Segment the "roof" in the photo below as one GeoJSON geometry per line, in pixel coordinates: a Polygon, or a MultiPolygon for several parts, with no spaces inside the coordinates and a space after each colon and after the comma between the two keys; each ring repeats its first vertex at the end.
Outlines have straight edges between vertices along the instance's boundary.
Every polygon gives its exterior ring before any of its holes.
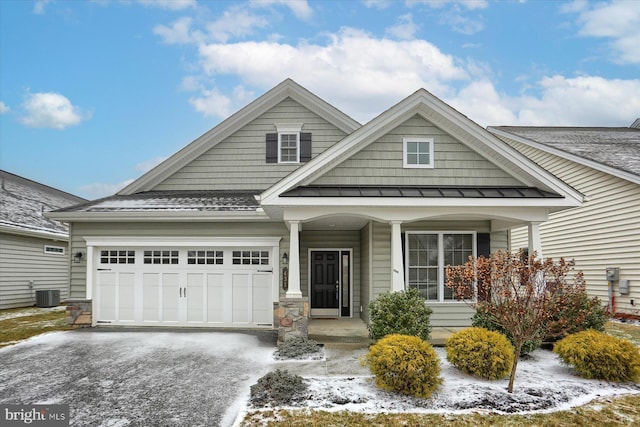
{"type": "Polygon", "coordinates": [[[281,194],[281,197],[405,197],[428,198],[434,197],[439,198],[561,198],[559,194],[541,190],[534,187],[480,187],[462,186],[458,187],[448,186],[301,186],[281,194]]]}
{"type": "Polygon", "coordinates": [[[242,212],[255,211],[259,208],[259,204],[254,196],[260,191],[177,191],[153,191],[137,193],[132,195],[117,195],[56,211],[56,213],[69,212],[148,212],[159,211],[242,212]]]}
{"type": "Polygon", "coordinates": [[[43,213],[49,211],[85,202],[87,200],[62,191],[8,172],[0,170],[0,226],[3,231],[45,237],[68,238],[68,229],[65,224],[45,217],[43,213]]]}
{"type": "Polygon", "coordinates": [[[558,150],[553,154],[576,156],[570,160],[579,161],[583,159],[640,177],[640,129],[636,128],[612,127],[523,127],[500,126],[488,128],[491,131],[500,131],[517,136],[526,140],[517,139],[520,142],[527,143],[527,141],[540,144],[537,148],[558,150]]]}

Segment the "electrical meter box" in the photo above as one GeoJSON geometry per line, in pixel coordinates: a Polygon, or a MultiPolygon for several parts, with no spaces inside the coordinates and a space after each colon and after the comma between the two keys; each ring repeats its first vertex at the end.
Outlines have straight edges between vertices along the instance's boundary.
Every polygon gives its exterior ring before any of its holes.
{"type": "Polygon", "coordinates": [[[619,281],[619,291],[621,295],[629,295],[630,292],[629,287],[629,281],[628,279],[624,279],[619,281]]]}
{"type": "Polygon", "coordinates": [[[617,267],[607,267],[606,270],[606,280],[610,282],[619,281],[619,268],[617,267]]]}

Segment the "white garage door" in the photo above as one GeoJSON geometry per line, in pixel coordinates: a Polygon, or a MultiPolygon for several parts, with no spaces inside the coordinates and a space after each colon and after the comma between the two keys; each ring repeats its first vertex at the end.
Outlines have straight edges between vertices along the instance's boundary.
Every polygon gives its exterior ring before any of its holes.
{"type": "Polygon", "coordinates": [[[234,327],[273,327],[273,259],[275,251],[268,247],[106,247],[94,248],[94,317],[96,325],[234,327]]]}

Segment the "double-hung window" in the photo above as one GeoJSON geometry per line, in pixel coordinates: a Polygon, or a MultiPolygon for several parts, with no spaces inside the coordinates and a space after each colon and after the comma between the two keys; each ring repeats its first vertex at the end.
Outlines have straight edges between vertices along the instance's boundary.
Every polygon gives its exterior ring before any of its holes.
{"type": "Polygon", "coordinates": [[[408,287],[417,289],[424,298],[428,301],[436,302],[455,301],[454,291],[446,286],[445,267],[448,265],[455,266],[464,264],[470,256],[476,256],[476,232],[406,232],[405,251],[406,257],[405,264],[406,272],[405,276],[407,281],[408,287]]]}
{"type": "Polygon", "coordinates": [[[299,147],[299,133],[279,133],[279,147],[278,151],[279,155],[279,163],[299,163],[299,156],[300,152],[299,147]]]}
{"type": "Polygon", "coordinates": [[[405,137],[403,140],[403,164],[404,168],[434,168],[434,138],[425,138],[405,137]]]}

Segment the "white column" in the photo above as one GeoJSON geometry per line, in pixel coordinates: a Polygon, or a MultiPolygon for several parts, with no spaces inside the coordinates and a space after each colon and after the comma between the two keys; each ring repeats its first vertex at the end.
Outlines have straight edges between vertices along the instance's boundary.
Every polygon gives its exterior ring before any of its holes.
{"type": "Polygon", "coordinates": [[[391,276],[392,280],[391,287],[392,292],[405,290],[404,270],[403,263],[402,250],[401,227],[402,221],[391,221],[391,276]]]}
{"type": "Polygon", "coordinates": [[[290,228],[289,255],[289,285],[286,294],[286,298],[302,298],[302,295],[300,287],[300,269],[299,246],[299,221],[289,221],[290,228]]]}
{"type": "Polygon", "coordinates": [[[528,225],[528,246],[529,254],[532,255],[535,251],[537,259],[543,259],[542,246],[539,227],[540,223],[534,222],[530,222],[528,225]]]}

